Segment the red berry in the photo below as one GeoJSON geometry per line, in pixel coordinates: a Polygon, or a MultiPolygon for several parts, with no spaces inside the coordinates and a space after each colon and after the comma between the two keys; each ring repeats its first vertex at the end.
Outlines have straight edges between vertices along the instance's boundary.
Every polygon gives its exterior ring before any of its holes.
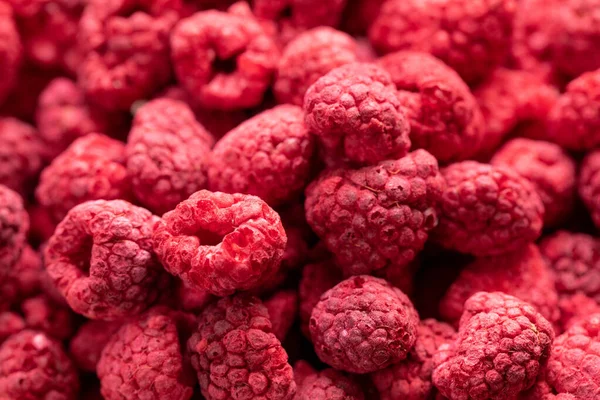
{"type": "Polygon", "coordinates": [[[353,379],[333,369],[330,368],[319,372],[316,372],[304,378],[298,388],[298,392],[294,400],[361,400],[365,399],[362,389],[358,383],[353,379]]]}
{"type": "Polygon", "coordinates": [[[283,290],[276,293],[264,301],[264,305],[268,310],[272,326],[272,331],[278,340],[283,341],[286,337],[296,318],[298,309],[298,294],[293,290],[283,290]]]}
{"type": "Polygon", "coordinates": [[[0,184],[0,283],[4,276],[8,274],[21,256],[21,253],[25,247],[27,238],[26,236],[29,228],[29,216],[24,208],[23,199],[17,193],[5,186],[0,184]]]}
{"type": "Polygon", "coordinates": [[[0,81],[0,104],[2,104],[15,84],[18,74],[23,52],[19,35],[15,22],[13,13],[10,6],[4,3],[0,3],[0,38],[3,38],[0,41],[0,69],[2,72],[2,78],[0,81]]]}
{"type": "Polygon", "coordinates": [[[71,340],[69,346],[69,354],[79,369],[90,372],[96,372],[96,368],[103,349],[112,337],[119,329],[122,325],[122,321],[98,321],[90,320],[81,325],[71,340]]]}

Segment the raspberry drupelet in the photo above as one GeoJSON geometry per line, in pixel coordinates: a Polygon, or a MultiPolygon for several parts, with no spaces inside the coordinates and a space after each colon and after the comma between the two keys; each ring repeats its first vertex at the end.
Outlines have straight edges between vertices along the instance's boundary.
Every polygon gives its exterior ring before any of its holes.
{"type": "Polygon", "coordinates": [[[4,102],[15,84],[18,74],[23,54],[23,50],[20,37],[15,23],[13,11],[9,5],[5,3],[0,3],[0,69],[3,75],[0,81],[0,105],[4,102]]]}
{"type": "Polygon", "coordinates": [[[159,219],[148,211],[122,200],[97,200],[83,203],[71,209],[63,221],[58,225],[45,250],[45,260],[48,273],[70,306],[74,311],[92,319],[113,320],[138,314],[143,311],[156,300],[160,292],[166,285],[167,277],[152,251],[152,226],[159,219]]]}
{"type": "Polygon", "coordinates": [[[233,297],[226,297],[209,306],[200,314],[197,332],[192,335],[188,342],[188,349],[191,353],[191,362],[198,375],[201,391],[206,400],[244,399],[293,400],[296,390],[292,368],[288,363],[287,354],[271,330],[268,311],[257,298],[238,295],[233,297]]]}
{"type": "Polygon", "coordinates": [[[404,156],[410,147],[409,133],[410,129],[409,121],[398,97],[390,75],[384,70],[376,65],[363,63],[353,63],[336,68],[317,80],[307,91],[304,100],[304,109],[307,127],[317,136],[323,148],[323,155],[326,160],[333,159],[330,163],[347,161],[359,164],[373,164],[388,159],[394,159],[404,156]]]}
{"type": "MultiPolygon", "coordinates": [[[[29,217],[24,207],[23,200],[20,195],[7,187],[0,184],[0,283],[0,287],[4,280],[4,278],[12,269],[15,264],[19,260],[27,242],[27,232],[29,228],[29,217]]],[[[5,299],[0,299],[1,304],[5,299]]]]}
{"type": "Polygon", "coordinates": [[[321,360],[336,369],[353,373],[367,373],[377,371],[404,359],[415,343],[419,318],[417,313],[407,296],[400,290],[390,285],[385,280],[365,275],[348,278],[323,294],[312,312],[309,327],[315,351],[321,360]]]}
{"type": "Polygon", "coordinates": [[[294,290],[280,290],[263,302],[268,311],[272,327],[272,331],[275,335],[277,339],[283,342],[296,318],[298,311],[298,293],[294,290]]]}
{"type": "Polygon", "coordinates": [[[302,383],[298,385],[298,391],[294,400],[364,400],[365,397],[362,389],[355,379],[347,376],[340,372],[330,368],[322,371],[313,373],[302,380],[302,383]]]}
{"type": "Polygon", "coordinates": [[[600,201],[598,200],[600,197],[600,151],[597,150],[589,152],[581,163],[578,182],[578,190],[580,197],[590,214],[594,223],[598,227],[600,227],[600,201]]]}
{"type": "Polygon", "coordinates": [[[124,324],[120,321],[106,321],[90,320],[81,325],[69,343],[69,355],[74,362],[81,370],[89,372],[96,372],[96,368],[103,349],[112,337],[119,329],[124,324]]]}
{"type": "Polygon", "coordinates": [[[219,296],[231,294],[238,290],[248,290],[257,288],[269,282],[277,272],[280,266],[287,241],[286,235],[278,214],[258,197],[241,194],[228,194],[203,190],[193,194],[189,199],[182,201],[173,211],[167,212],[155,227],[153,238],[154,250],[166,269],[192,286],[202,289],[219,296]]]}

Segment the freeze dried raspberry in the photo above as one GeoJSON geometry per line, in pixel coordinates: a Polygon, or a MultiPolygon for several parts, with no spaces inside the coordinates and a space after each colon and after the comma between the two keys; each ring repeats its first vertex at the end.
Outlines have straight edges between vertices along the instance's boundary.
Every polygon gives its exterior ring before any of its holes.
{"type": "Polygon", "coordinates": [[[580,291],[600,303],[600,240],[592,236],[581,233],[573,233],[565,231],[559,231],[548,237],[544,238],[540,244],[540,250],[547,263],[553,270],[556,280],[556,288],[560,294],[574,294],[580,291]]]}
{"type": "Polygon", "coordinates": [[[426,242],[429,233],[437,224],[436,205],[444,188],[444,181],[438,171],[437,160],[424,150],[417,150],[398,160],[391,160],[357,170],[335,170],[324,173],[306,189],[306,200],[305,205],[307,221],[335,257],[337,263],[347,275],[364,274],[391,266],[407,267],[426,242]]]}
{"type": "Polygon", "coordinates": [[[377,371],[406,358],[408,353],[415,343],[419,318],[411,302],[405,294],[382,279],[362,275],[349,278],[324,293],[312,312],[309,326],[316,353],[322,361],[337,369],[354,373],[365,373],[377,371]]]}
{"type": "Polygon", "coordinates": [[[371,378],[382,400],[423,400],[430,399],[434,391],[431,377],[434,367],[433,358],[439,346],[446,343],[454,342],[457,333],[450,325],[431,319],[426,319],[419,323],[415,346],[410,352],[406,360],[392,365],[384,369],[371,374],[371,378]]]}
{"type": "Polygon", "coordinates": [[[43,333],[30,330],[26,330],[9,337],[0,347],[0,398],[15,400],[37,400],[45,399],[76,400],[79,389],[79,382],[76,371],[71,361],[64,352],[60,343],[48,337],[43,333]]]}
{"type": "Polygon", "coordinates": [[[433,383],[444,396],[454,399],[464,399],[515,398],[518,393],[531,387],[535,382],[541,369],[546,365],[549,356],[554,333],[549,322],[530,305],[516,298],[500,292],[478,292],[465,302],[465,311],[461,319],[457,340],[452,345],[444,345],[439,348],[436,357],[438,364],[433,373],[433,383]]]}
{"type": "Polygon", "coordinates": [[[42,172],[39,183],[36,189],[36,198],[41,205],[47,208],[55,222],[61,221],[73,207],[84,202],[99,199],[130,199],[130,179],[125,165],[125,144],[101,134],[89,134],[76,140],[47,167],[42,172]]]}
{"type": "Polygon", "coordinates": [[[229,399],[293,400],[296,390],[292,369],[288,362],[287,354],[271,330],[268,311],[256,297],[237,296],[226,297],[209,306],[200,314],[198,330],[188,341],[188,350],[192,353],[191,357],[192,365],[197,372],[202,394],[208,400],[229,399]]]}
{"type": "Polygon", "coordinates": [[[512,33],[515,0],[393,0],[384,3],[378,16],[371,27],[368,38],[379,51],[387,53],[399,50],[415,50],[430,53],[443,61],[456,71],[469,84],[485,78],[498,65],[502,64],[508,53],[512,33]]]}
{"type": "Polygon", "coordinates": [[[98,200],[84,203],[72,208],[65,218],[58,226],[45,251],[45,260],[48,273],[71,307],[76,312],[93,319],[113,320],[138,314],[155,301],[166,280],[161,267],[154,257],[151,242],[152,226],[158,219],[148,211],[121,200],[98,200]]]}
{"type": "Polygon", "coordinates": [[[298,388],[306,378],[314,374],[317,374],[317,371],[307,362],[303,360],[298,360],[293,366],[294,379],[298,388]]]}
{"type": "Polygon", "coordinates": [[[26,244],[27,236],[27,232],[29,228],[29,216],[24,208],[23,199],[17,193],[5,186],[0,184],[0,282],[11,270],[14,264],[17,263],[26,244]]]}
{"type": "Polygon", "coordinates": [[[571,394],[565,393],[558,394],[554,394],[552,388],[547,382],[545,375],[545,373],[541,373],[537,381],[531,389],[521,392],[518,397],[518,400],[574,400],[577,398],[571,394]]]}
{"type": "Polygon", "coordinates": [[[9,117],[0,117],[0,149],[0,184],[8,186],[11,189],[23,194],[30,189],[42,167],[42,159],[45,151],[40,136],[34,127],[17,119],[9,117]]]}
{"type": "Polygon", "coordinates": [[[20,38],[15,24],[13,12],[8,4],[0,3],[0,71],[2,71],[2,79],[0,79],[0,104],[2,104],[14,86],[20,66],[23,51],[20,38]]]}
{"type": "Polygon", "coordinates": [[[394,159],[404,156],[410,148],[410,141],[409,137],[410,127],[408,119],[401,104],[390,76],[386,71],[375,65],[356,63],[338,67],[317,80],[306,92],[304,103],[305,118],[308,129],[318,137],[324,149],[325,159],[334,159],[362,164],[372,164],[388,159],[394,159]]]}
{"type": "Polygon", "coordinates": [[[122,325],[122,322],[118,321],[107,322],[90,320],[81,325],[76,333],[71,340],[69,346],[69,353],[77,367],[85,371],[92,372],[96,372],[96,367],[101,355],[102,351],[105,346],[122,325]]]}
{"type": "Polygon", "coordinates": [[[591,215],[596,226],[600,226],[600,158],[600,151],[595,151],[588,153],[581,164],[578,185],[578,190],[580,197],[591,215]]]}
{"type": "Polygon", "coordinates": [[[281,105],[263,112],[239,125],[217,142],[209,158],[208,167],[208,177],[211,190],[229,193],[242,193],[256,195],[274,207],[296,197],[305,186],[309,177],[313,147],[313,139],[304,122],[304,115],[301,108],[293,105],[281,105]]]}
{"type": "Polygon", "coordinates": [[[27,299],[21,304],[20,309],[25,321],[27,328],[43,332],[51,337],[61,340],[69,339],[73,334],[75,330],[75,315],[66,305],[58,304],[49,297],[44,295],[39,295],[34,297],[27,299]]]}
{"type": "Polygon", "coordinates": [[[592,399],[600,397],[600,376],[598,372],[598,360],[600,356],[600,314],[592,314],[580,323],[573,326],[566,332],[556,338],[553,345],[553,350],[548,365],[547,380],[558,392],[571,394],[578,399],[592,399]]]}
{"type": "Polygon", "coordinates": [[[432,237],[445,248],[478,256],[498,255],[517,250],[534,241],[539,237],[543,223],[544,208],[541,199],[530,182],[510,168],[479,163],[474,161],[465,161],[451,165],[441,171],[448,184],[440,202],[441,213],[439,223],[432,237]]]}
{"type": "Polygon", "coordinates": [[[171,58],[179,82],[200,105],[207,108],[229,110],[254,107],[260,103],[271,82],[279,56],[279,50],[273,40],[252,15],[248,5],[236,4],[227,13],[213,10],[196,13],[178,23],[171,36],[171,58]]]}
{"type": "Polygon", "coordinates": [[[182,310],[190,312],[200,312],[205,306],[209,304],[214,300],[214,296],[207,291],[195,287],[185,282],[181,281],[176,288],[177,304],[182,310]]]}
{"type": "Polygon", "coordinates": [[[361,400],[366,399],[360,385],[351,378],[336,370],[329,368],[306,377],[298,387],[298,392],[294,400],[361,400]]]}
{"type": "Polygon", "coordinates": [[[104,347],[97,365],[97,371],[101,384],[101,392],[106,400],[140,399],[155,400],[186,400],[192,397],[195,380],[193,371],[184,355],[186,341],[194,329],[195,317],[185,313],[173,311],[163,307],[156,307],[141,316],[123,324],[104,347]]]}
{"type": "Polygon", "coordinates": [[[342,65],[358,61],[358,47],[356,41],[350,36],[344,33],[328,27],[318,27],[307,31],[299,35],[284,48],[279,64],[276,78],[273,89],[279,103],[290,103],[295,105],[302,106],[305,94],[309,87],[321,77],[330,71],[342,65]]]}
{"type": "Polygon", "coordinates": [[[440,303],[440,314],[447,320],[457,323],[462,315],[465,301],[474,294],[481,291],[492,292],[504,292],[532,305],[550,322],[556,322],[559,317],[557,305],[558,301],[558,295],[554,285],[554,277],[551,269],[547,266],[536,245],[530,244],[514,252],[497,256],[478,258],[463,269],[458,277],[449,288],[440,303]]]}
{"type": "Polygon", "coordinates": [[[418,257],[406,266],[394,265],[372,272],[374,276],[384,279],[393,286],[397,287],[410,297],[414,294],[414,280],[416,273],[419,268],[421,263],[418,257]]]}
{"type": "Polygon", "coordinates": [[[191,109],[183,102],[167,99],[156,99],[145,104],[137,110],[126,146],[127,170],[131,179],[134,194],[142,204],[158,214],[162,214],[175,208],[177,204],[186,199],[192,194],[206,186],[206,163],[214,138],[197,122],[191,109]]]}
{"type": "Polygon", "coordinates": [[[8,311],[0,312],[0,345],[9,337],[25,329],[26,325],[22,317],[18,314],[13,312],[8,311]]]}
{"type": "Polygon", "coordinates": [[[229,194],[200,190],[181,203],[172,211],[165,214],[160,222],[156,224],[153,239],[154,250],[166,269],[172,274],[180,277],[185,282],[219,296],[231,294],[238,290],[247,290],[259,287],[270,280],[279,268],[287,240],[279,215],[258,197],[241,194],[229,194]]]}
{"type": "Polygon", "coordinates": [[[592,298],[580,292],[578,292],[572,295],[564,295],[560,297],[558,304],[560,312],[560,326],[564,332],[572,326],[580,322],[589,315],[600,313],[600,304],[598,303],[592,298]]]}
{"type": "Polygon", "coordinates": [[[429,54],[412,51],[400,51],[381,58],[377,63],[390,74],[393,82],[396,86],[400,103],[404,106],[409,118],[411,130],[410,137],[413,148],[423,148],[432,153],[440,162],[467,159],[477,152],[484,133],[484,120],[480,109],[469,88],[455,72],[442,62],[429,54]]]}
{"type": "Polygon", "coordinates": [[[286,338],[287,334],[296,318],[298,307],[298,293],[294,290],[281,290],[263,302],[268,311],[272,326],[272,331],[278,340],[282,341],[286,338]]]}

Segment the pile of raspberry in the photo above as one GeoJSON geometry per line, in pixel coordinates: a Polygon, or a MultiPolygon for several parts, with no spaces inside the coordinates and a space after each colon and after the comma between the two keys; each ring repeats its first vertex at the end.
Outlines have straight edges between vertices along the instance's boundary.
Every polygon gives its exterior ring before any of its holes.
{"type": "Polygon", "coordinates": [[[600,400],[600,0],[0,0],[0,400],[600,400]]]}

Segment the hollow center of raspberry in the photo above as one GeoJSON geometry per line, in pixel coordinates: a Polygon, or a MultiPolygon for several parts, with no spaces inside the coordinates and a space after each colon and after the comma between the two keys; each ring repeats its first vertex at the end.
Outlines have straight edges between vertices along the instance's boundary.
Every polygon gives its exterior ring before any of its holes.
{"type": "Polygon", "coordinates": [[[293,13],[293,9],[291,5],[288,5],[282,9],[279,13],[279,19],[289,19],[292,17],[293,13]]]}
{"type": "Polygon", "coordinates": [[[80,270],[86,275],[84,276],[89,276],[90,262],[92,255],[93,240],[91,236],[86,236],[83,240],[79,248],[79,252],[75,256],[75,261],[79,270],[80,270]]]}
{"type": "Polygon", "coordinates": [[[237,58],[238,54],[234,55],[234,56],[224,59],[217,57],[213,63],[213,71],[216,73],[221,73],[229,75],[236,71],[237,67],[237,58]]]}
{"type": "Polygon", "coordinates": [[[198,238],[199,238],[201,245],[206,246],[214,246],[222,242],[224,235],[217,234],[217,233],[205,230],[200,230],[195,233],[198,238]]]}

